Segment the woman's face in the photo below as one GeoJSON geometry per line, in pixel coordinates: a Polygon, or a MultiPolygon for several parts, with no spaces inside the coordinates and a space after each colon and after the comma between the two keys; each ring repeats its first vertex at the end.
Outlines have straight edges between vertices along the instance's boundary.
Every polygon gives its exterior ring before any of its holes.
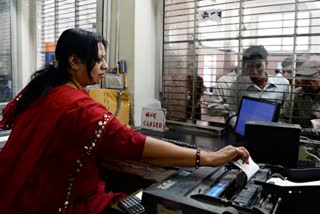
{"type": "Polygon", "coordinates": [[[98,43],[98,60],[93,68],[90,73],[92,78],[91,81],[92,84],[100,84],[105,75],[105,73],[108,68],[108,64],[107,64],[105,59],[106,57],[106,51],[104,46],[102,43],[98,43]]]}
{"type": "Polygon", "coordinates": [[[82,88],[84,88],[89,85],[91,85],[100,84],[105,75],[105,72],[108,68],[108,64],[107,64],[105,59],[106,55],[106,51],[104,46],[102,43],[98,43],[98,60],[94,66],[90,73],[92,78],[90,80],[90,78],[87,71],[87,67],[86,63],[82,62],[80,62],[76,65],[80,66],[72,72],[71,71],[72,76],[72,80],[73,79],[80,84],[82,88]]]}

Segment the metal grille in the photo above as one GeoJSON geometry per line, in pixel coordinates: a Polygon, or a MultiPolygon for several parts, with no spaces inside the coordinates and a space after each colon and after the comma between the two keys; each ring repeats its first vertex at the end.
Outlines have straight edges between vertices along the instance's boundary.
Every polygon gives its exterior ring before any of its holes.
{"type": "MultiPolygon", "coordinates": [[[[164,0],[163,57],[163,105],[168,111],[167,116],[169,120],[200,124],[225,123],[227,118],[231,115],[231,111],[237,111],[239,102],[228,103],[230,100],[234,100],[238,91],[238,87],[231,87],[232,84],[245,84],[236,77],[244,74],[242,57],[245,50],[253,45],[263,45],[269,54],[267,61],[267,75],[276,75],[276,72],[285,70],[281,65],[286,57],[292,72],[289,76],[277,77],[281,79],[287,78],[290,82],[276,81],[288,86],[291,92],[281,98],[272,98],[272,100],[283,104],[287,98],[290,102],[289,108],[293,107],[292,101],[298,81],[295,75],[301,59],[305,62],[314,61],[320,61],[320,2],[313,0],[281,0],[277,1],[253,0],[193,0],[189,1],[179,0],[164,0]],[[225,92],[221,100],[214,99],[218,90],[225,92]]],[[[292,110],[288,122],[292,121],[292,110]]]]}
{"type": "Polygon", "coordinates": [[[41,0],[41,43],[40,48],[41,56],[41,60],[40,64],[42,65],[49,63],[53,59],[54,46],[61,33],[65,30],[69,28],[80,28],[95,32],[96,32],[96,23],[97,1],[95,0],[41,0]]]}
{"type": "MultiPolygon", "coordinates": [[[[12,63],[11,46],[11,1],[7,0],[0,0],[0,18],[1,22],[0,23],[0,102],[6,102],[12,99],[12,66],[11,61],[12,63]]],[[[0,107],[1,109],[1,104],[0,107]]]]}

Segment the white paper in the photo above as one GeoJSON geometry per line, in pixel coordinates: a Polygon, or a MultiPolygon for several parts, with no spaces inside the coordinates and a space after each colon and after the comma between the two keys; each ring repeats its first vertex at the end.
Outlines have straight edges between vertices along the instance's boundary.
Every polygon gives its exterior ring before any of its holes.
{"type": "Polygon", "coordinates": [[[142,199],[142,197],[143,191],[139,191],[135,196],[139,198],[141,201],[142,199]]]}
{"type": "Polygon", "coordinates": [[[161,102],[159,100],[151,98],[152,99],[150,99],[144,103],[143,107],[153,109],[161,109],[161,102]]]}
{"type": "Polygon", "coordinates": [[[276,177],[274,177],[267,180],[267,183],[276,184],[274,185],[283,186],[320,186],[320,181],[318,180],[319,181],[305,182],[294,182],[287,180],[283,180],[283,179],[276,177]]]}
{"type": "Polygon", "coordinates": [[[320,119],[312,119],[314,120],[310,120],[313,128],[317,130],[319,130],[320,128],[320,119]]]}
{"type": "Polygon", "coordinates": [[[233,163],[237,166],[247,175],[247,181],[249,181],[252,177],[260,168],[252,159],[249,155],[249,160],[248,158],[249,164],[247,164],[243,163],[241,159],[240,159],[233,163]]]}

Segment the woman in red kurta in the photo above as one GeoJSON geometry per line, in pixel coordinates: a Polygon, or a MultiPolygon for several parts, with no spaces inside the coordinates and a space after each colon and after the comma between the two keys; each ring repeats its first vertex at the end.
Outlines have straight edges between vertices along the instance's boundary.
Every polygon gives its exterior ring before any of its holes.
{"type": "MultiPolygon", "coordinates": [[[[105,42],[101,37],[94,33],[78,29],[68,29],[59,38],[56,49],[56,57],[57,63],[35,73],[32,80],[6,107],[3,111],[3,118],[0,124],[1,128],[12,129],[9,139],[0,154],[0,213],[16,214],[25,213],[74,213],[79,214],[98,213],[115,202],[123,194],[105,193],[105,183],[99,180],[98,171],[99,162],[106,159],[120,159],[141,160],[153,164],[171,166],[177,165],[184,166],[191,166],[195,164],[196,153],[194,149],[184,148],[162,142],[152,138],[144,136],[122,125],[118,121],[107,109],[90,98],[83,88],[89,85],[100,83],[108,66],[105,61],[105,42]]],[[[240,158],[247,163],[249,153],[242,147],[237,148],[228,146],[216,152],[201,152],[200,165],[215,166],[223,164],[228,161],[240,158]]]]}

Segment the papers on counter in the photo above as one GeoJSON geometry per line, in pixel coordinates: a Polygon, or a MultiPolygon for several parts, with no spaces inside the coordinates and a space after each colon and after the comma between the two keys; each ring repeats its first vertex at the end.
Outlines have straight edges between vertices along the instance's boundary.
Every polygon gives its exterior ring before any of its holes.
{"type": "Polygon", "coordinates": [[[305,182],[294,182],[277,177],[273,177],[268,180],[267,179],[267,183],[273,184],[275,185],[287,187],[290,186],[320,186],[320,181],[318,180],[319,181],[305,182]]]}
{"type": "MultiPolygon", "coordinates": [[[[320,180],[307,182],[293,182],[289,180],[283,179],[279,177],[272,177],[266,181],[266,183],[272,184],[284,187],[288,187],[307,186],[320,186],[320,180]]],[[[241,162],[243,161],[240,159],[234,162],[234,166],[235,165],[241,169],[247,176],[247,181],[249,181],[252,177],[260,168],[252,159],[253,158],[249,157],[249,164],[245,164],[241,162]]]]}

